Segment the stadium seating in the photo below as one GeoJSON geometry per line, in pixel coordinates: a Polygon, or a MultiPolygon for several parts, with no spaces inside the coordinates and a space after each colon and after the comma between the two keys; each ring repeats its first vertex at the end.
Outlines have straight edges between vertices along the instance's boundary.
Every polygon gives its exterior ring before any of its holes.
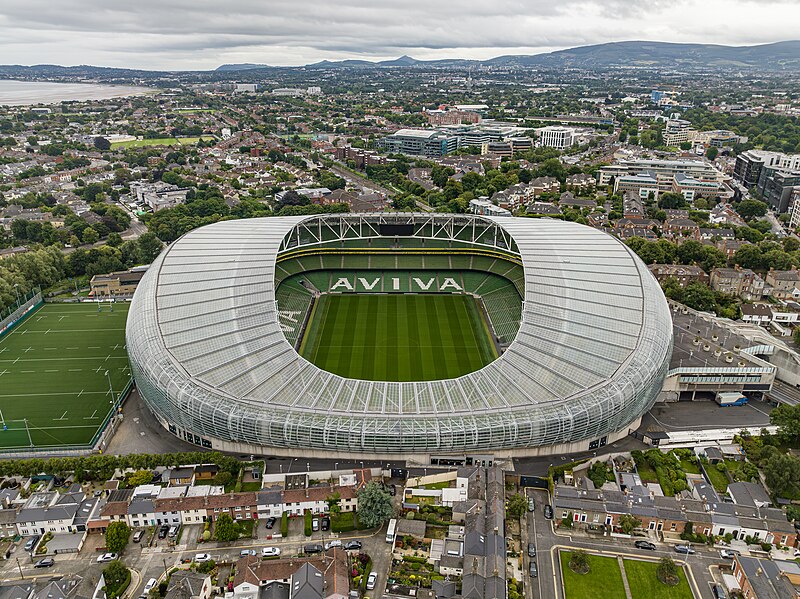
{"type": "Polygon", "coordinates": [[[280,312],[279,319],[283,327],[284,333],[288,341],[295,347],[299,338],[307,313],[311,306],[312,298],[311,292],[298,283],[299,279],[294,279],[281,285],[276,292],[276,299],[280,312]]]}

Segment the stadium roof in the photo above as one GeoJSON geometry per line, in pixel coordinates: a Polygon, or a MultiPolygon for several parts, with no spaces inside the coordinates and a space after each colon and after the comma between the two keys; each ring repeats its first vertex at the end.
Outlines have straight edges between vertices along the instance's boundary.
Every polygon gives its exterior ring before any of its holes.
{"type": "Polygon", "coordinates": [[[468,215],[332,215],[264,218],[221,222],[192,231],[163,251],[138,287],[127,326],[128,351],[142,395],[166,420],[213,437],[258,444],[291,446],[302,441],[320,447],[345,443],[354,451],[380,448],[378,438],[388,437],[387,447],[401,452],[423,446],[530,446],[596,436],[621,428],[651,406],[660,387],[671,350],[671,321],[664,295],[644,264],[623,243],[593,228],[556,220],[481,217],[468,215]],[[511,237],[515,243],[476,241],[484,246],[496,243],[522,258],[525,281],[522,321],[516,338],[498,359],[477,371],[455,379],[421,382],[384,382],[347,379],[320,369],[299,355],[285,337],[278,322],[274,283],[276,258],[288,239],[300,238],[298,226],[313,230],[321,223],[352,230],[366,222],[436,222],[446,230],[490,227],[511,237]],[[323,430],[321,440],[315,440],[309,430],[323,430]],[[432,433],[434,441],[417,438],[432,433]]]}

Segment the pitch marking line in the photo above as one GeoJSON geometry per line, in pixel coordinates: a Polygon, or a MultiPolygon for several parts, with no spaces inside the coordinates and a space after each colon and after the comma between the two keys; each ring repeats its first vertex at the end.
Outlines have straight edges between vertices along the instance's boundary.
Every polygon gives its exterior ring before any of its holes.
{"type": "Polygon", "coordinates": [[[60,421],[67,420],[66,416],[67,416],[68,411],[65,411],[61,417],[59,418],[55,418],[52,420],[56,421],[60,421]]]}
{"type": "MultiPolygon", "coordinates": [[[[32,397],[49,396],[74,396],[74,392],[53,392],[49,393],[41,392],[39,393],[17,394],[4,394],[0,395],[0,398],[32,397]]],[[[76,397],[80,397],[84,393],[89,394],[106,395],[110,392],[108,390],[102,391],[89,391],[81,390],[80,394],[76,397]]],[[[34,371],[22,371],[25,372],[36,372],[34,371]]]]}
{"type": "Polygon", "coordinates": [[[0,371],[0,376],[4,376],[3,375],[8,373],[9,371],[6,369],[4,369],[1,373],[0,371]]]}
{"type": "Polygon", "coordinates": [[[94,419],[96,418],[97,410],[95,410],[91,416],[85,417],[82,419],[94,419]]]}

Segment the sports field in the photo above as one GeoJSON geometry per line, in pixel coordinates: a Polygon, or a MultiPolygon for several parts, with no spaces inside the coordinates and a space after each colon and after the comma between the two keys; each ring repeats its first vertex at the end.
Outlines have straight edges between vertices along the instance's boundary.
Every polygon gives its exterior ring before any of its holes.
{"type": "Polygon", "coordinates": [[[186,145],[190,145],[195,144],[202,139],[205,140],[213,140],[214,136],[204,136],[200,137],[185,137],[151,138],[139,140],[135,140],[116,142],[112,142],[111,147],[113,149],[136,147],[161,146],[186,145]]]}
{"type": "Polygon", "coordinates": [[[98,304],[45,304],[9,333],[0,338],[0,450],[15,447],[75,445],[90,443],[112,408],[111,386],[116,398],[131,378],[123,333],[129,305],[124,303],[110,304],[104,303],[98,313],[98,304]]]}
{"type": "Polygon", "coordinates": [[[471,296],[455,294],[395,294],[385,295],[363,294],[324,294],[316,301],[300,351],[301,355],[321,368],[348,378],[385,381],[419,381],[452,378],[477,370],[495,359],[496,355],[487,327],[476,302],[471,296]]]}

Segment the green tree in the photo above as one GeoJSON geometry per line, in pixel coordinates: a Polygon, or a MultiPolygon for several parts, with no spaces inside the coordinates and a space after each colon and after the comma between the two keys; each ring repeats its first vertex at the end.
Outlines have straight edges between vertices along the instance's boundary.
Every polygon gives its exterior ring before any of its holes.
{"type": "Polygon", "coordinates": [[[358,494],[358,509],[359,519],[364,526],[371,528],[379,526],[391,518],[393,512],[393,508],[391,495],[387,492],[383,486],[374,481],[370,481],[366,486],[362,487],[358,494]]]}
{"type": "Polygon", "coordinates": [[[708,148],[706,152],[706,156],[709,160],[714,161],[718,154],[718,148],[712,146],[708,148]]]}
{"type": "Polygon", "coordinates": [[[234,522],[229,513],[224,512],[216,519],[214,534],[216,540],[223,542],[233,541],[239,538],[239,526],[234,522]]]}
{"type": "Polygon", "coordinates": [[[328,507],[329,514],[333,517],[337,517],[341,512],[341,507],[340,503],[341,499],[340,493],[338,491],[333,493],[326,498],[326,503],[328,507]]]}
{"type": "Polygon", "coordinates": [[[99,239],[99,235],[96,229],[90,226],[84,229],[82,235],[82,239],[84,243],[88,244],[92,244],[96,243],[99,239]]]}
{"type": "Polygon", "coordinates": [[[671,586],[675,586],[680,582],[680,578],[678,566],[675,563],[671,557],[662,557],[657,568],[657,578],[664,584],[671,586]]]}
{"type": "Polygon", "coordinates": [[[763,216],[766,214],[768,208],[767,204],[761,201],[753,199],[745,199],[739,203],[736,207],[737,212],[747,221],[751,220],[751,219],[763,216]]]}
{"type": "Polygon", "coordinates": [[[163,244],[154,233],[148,232],[140,236],[137,241],[139,252],[139,257],[143,263],[148,264],[150,263],[160,254],[163,244]]]}
{"type": "Polygon", "coordinates": [[[230,472],[222,470],[220,471],[214,476],[213,481],[216,485],[223,486],[223,487],[228,485],[233,481],[233,476],[230,472]]]}
{"type": "Polygon", "coordinates": [[[114,560],[107,565],[103,570],[103,578],[106,584],[105,589],[107,599],[115,599],[121,595],[127,588],[130,581],[130,574],[127,568],[118,560],[114,560]]]}
{"type": "Polygon", "coordinates": [[[629,514],[624,514],[619,518],[620,527],[623,533],[627,534],[631,534],[634,530],[640,527],[642,523],[642,521],[634,516],[629,514]]]}
{"type": "MultiPolygon", "coordinates": [[[[770,422],[779,428],[779,432],[783,435],[796,439],[800,436],[800,405],[796,406],[781,404],[770,413],[770,422]]],[[[800,328],[795,330],[795,339],[797,339],[800,328]]]]}
{"type": "Polygon", "coordinates": [[[574,572],[580,574],[587,574],[590,570],[590,565],[588,556],[584,550],[576,550],[570,553],[569,568],[574,572]]]}
{"type": "Polygon", "coordinates": [[[128,476],[128,485],[133,486],[145,485],[151,483],[153,479],[153,473],[148,470],[138,470],[128,476]]]}
{"type": "Polygon", "coordinates": [[[509,497],[507,511],[508,515],[517,520],[521,518],[525,513],[527,509],[527,502],[525,498],[522,494],[517,493],[509,497]]]}
{"type": "Polygon", "coordinates": [[[130,534],[130,527],[124,522],[120,521],[116,521],[109,524],[106,530],[105,538],[106,540],[106,546],[110,552],[113,552],[118,554],[122,553],[128,542],[130,534]]]}

